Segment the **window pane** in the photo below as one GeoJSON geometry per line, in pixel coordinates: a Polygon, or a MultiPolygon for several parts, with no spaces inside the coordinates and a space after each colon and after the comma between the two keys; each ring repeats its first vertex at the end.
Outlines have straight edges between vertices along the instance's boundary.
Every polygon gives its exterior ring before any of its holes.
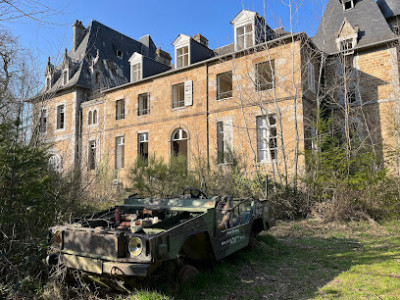
{"type": "Polygon", "coordinates": [[[256,65],[256,89],[257,91],[261,91],[271,89],[273,88],[273,75],[275,72],[275,65],[274,61],[270,61],[266,62],[260,63],[256,65]]]}
{"type": "Polygon", "coordinates": [[[184,83],[179,83],[181,84],[174,85],[173,88],[173,99],[172,108],[184,107],[184,83]]]}
{"type": "Polygon", "coordinates": [[[60,105],[58,106],[57,107],[57,129],[63,129],[64,127],[64,119],[65,115],[64,110],[64,105],[60,105]]]}
{"type": "Polygon", "coordinates": [[[232,72],[228,72],[221,74],[217,75],[218,88],[217,95],[217,99],[222,99],[232,97],[232,72]]]}
{"type": "Polygon", "coordinates": [[[138,97],[138,114],[139,116],[144,115],[146,115],[150,113],[149,98],[148,92],[143,94],[140,94],[138,97]]]}
{"type": "Polygon", "coordinates": [[[148,133],[140,133],[138,136],[139,143],[138,147],[139,151],[139,156],[143,159],[147,161],[148,159],[148,152],[149,154],[148,147],[148,133]]]}
{"type": "Polygon", "coordinates": [[[120,169],[124,167],[124,137],[122,136],[120,137],[116,137],[116,148],[115,155],[116,153],[115,160],[115,165],[116,169],[120,169]]]}
{"type": "Polygon", "coordinates": [[[116,120],[125,119],[125,100],[123,99],[116,101],[116,120]]]}

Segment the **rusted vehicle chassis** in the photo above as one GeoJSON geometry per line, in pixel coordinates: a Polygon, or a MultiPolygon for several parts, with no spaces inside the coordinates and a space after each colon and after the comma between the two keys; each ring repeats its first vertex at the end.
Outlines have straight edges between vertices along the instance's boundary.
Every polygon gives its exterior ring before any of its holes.
{"type": "Polygon", "coordinates": [[[198,261],[212,259],[219,260],[247,246],[252,236],[263,230],[269,229],[274,223],[270,217],[267,202],[251,198],[247,199],[234,199],[229,196],[206,197],[203,193],[195,193],[191,191],[190,195],[166,199],[140,198],[131,197],[125,200],[124,204],[99,213],[84,217],[68,225],[57,226],[50,228],[50,236],[58,248],[57,252],[48,256],[47,260],[49,264],[61,263],[70,268],[97,274],[146,277],[150,275],[165,262],[170,261],[198,261]]]}

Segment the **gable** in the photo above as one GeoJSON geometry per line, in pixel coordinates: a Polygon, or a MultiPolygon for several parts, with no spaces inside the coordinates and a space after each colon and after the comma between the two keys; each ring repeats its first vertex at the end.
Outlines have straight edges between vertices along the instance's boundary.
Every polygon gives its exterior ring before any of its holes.
{"type": "Polygon", "coordinates": [[[257,14],[256,12],[245,10],[243,10],[239,12],[231,22],[232,25],[237,24],[252,22],[255,18],[257,14]]]}
{"type": "Polygon", "coordinates": [[[348,18],[345,18],[336,37],[337,38],[346,38],[358,34],[358,27],[354,28],[347,19],[348,18]]]}

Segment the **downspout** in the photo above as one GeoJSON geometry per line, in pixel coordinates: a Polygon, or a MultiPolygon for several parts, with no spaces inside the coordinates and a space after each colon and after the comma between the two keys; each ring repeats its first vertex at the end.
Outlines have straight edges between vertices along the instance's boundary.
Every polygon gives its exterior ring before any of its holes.
{"type": "Polygon", "coordinates": [[[207,63],[206,64],[206,115],[207,121],[206,123],[207,127],[206,132],[207,130],[207,171],[211,170],[210,169],[210,161],[209,138],[209,67],[207,63]]]}

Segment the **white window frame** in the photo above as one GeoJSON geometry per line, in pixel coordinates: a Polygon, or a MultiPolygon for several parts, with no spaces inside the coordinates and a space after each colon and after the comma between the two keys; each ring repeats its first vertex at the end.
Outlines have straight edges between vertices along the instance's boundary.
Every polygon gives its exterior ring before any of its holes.
{"type": "Polygon", "coordinates": [[[137,115],[140,116],[150,115],[151,110],[150,107],[150,93],[148,92],[146,93],[142,93],[138,95],[137,101],[138,106],[137,115]],[[142,96],[143,96],[146,95],[147,99],[147,109],[141,109],[140,100],[142,96]]]}
{"type": "Polygon", "coordinates": [[[307,65],[308,84],[308,88],[311,92],[315,93],[316,92],[315,79],[315,69],[314,65],[310,60],[307,65]]]}
{"type": "Polygon", "coordinates": [[[61,132],[66,130],[66,102],[59,102],[61,103],[57,103],[55,111],[55,132],[61,132]],[[63,114],[64,112],[63,128],[58,128],[58,107],[60,107],[61,106],[65,107],[64,108],[63,114]]]}
{"type": "Polygon", "coordinates": [[[255,24],[254,19],[253,21],[244,23],[240,23],[235,26],[235,50],[238,51],[244,50],[253,47],[255,44],[255,24]],[[243,48],[241,49],[240,50],[239,45],[238,36],[239,38],[238,30],[243,27],[243,34],[242,34],[244,39],[243,44],[243,48]],[[251,44],[249,43],[248,36],[252,33],[251,44]],[[247,26],[251,26],[251,31],[247,31],[247,26]]]}
{"type": "Polygon", "coordinates": [[[268,163],[272,163],[277,160],[279,146],[277,142],[278,138],[277,123],[277,114],[269,114],[267,115],[261,115],[256,117],[257,144],[257,160],[259,164],[268,163]],[[276,129],[276,147],[271,149],[270,145],[271,135],[271,131],[272,127],[276,129]],[[259,125],[259,120],[264,119],[266,120],[266,125],[261,127],[259,125]],[[269,119],[270,116],[275,117],[275,124],[271,125],[269,119]],[[265,142],[266,148],[262,148],[262,139],[266,140],[265,142]],[[271,153],[273,150],[276,151],[275,158],[272,158],[271,153]],[[264,155],[261,155],[261,152],[265,152],[264,155]]]}
{"type": "MultiPolygon", "coordinates": [[[[138,157],[143,157],[140,152],[140,147],[142,143],[147,143],[148,151],[149,149],[149,135],[148,131],[144,131],[142,132],[138,132],[138,157]],[[143,139],[140,138],[144,137],[143,138],[143,139]]],[[[149,150],[147,154],[149,155],[149,150]]]]}
{"type": "Polygon", "coordinates": [[[217,145],[217,164],[220,165],[232,163],[229,160],[229,155],[227,158],[226,153],[229,153],[229,151],[233,151],[233,117],[226,117],[222,118],[218,118],[216,123],[217,145]],[[220,144],[218,143],[222,143],[222,154],[222,161],[219,161],[219,154],[221,149],[219,149],[220,144]],[[219,136],[221,132],[219,132],[219,124],[220,124],[222,125],[222,141],[219,136]]]}
{"type": "Polygon", "coordinates": [[[142,78],[142,64],[143,63],[139,62],[135,64],[132,64],[131,67],[131,82],[136,82],[141,80],[142,78]]]}
{"type": "Polygon", "coordinates": [[[190,65],[190,50],[189,52],[190,45],[188,44],[175,49],[176,57],[176,67],[177,69],[186,67],[190,65]],[[184,49],[187,48],[187,52],[182,54],[179,54],[179,51],[184,49]],[[185,64],[185,58],[187,55],[187,64],[185,64]]]}
{"type": "Polygon", "coordinates": [[[87,167],[88,171],[95,171],[97,168],[97,143],[96,139],[91,139],[88,141],[87,152],[88,154],[87,159],[88,159],[87,163],[87,167]],[[91,168],[90,159],[91,161],[92,153],[92,143],[94,143],[94,148],[95,150],[93,160],[94,158],[93,165],[94,163],[94,168],[91,168]]]}
{"type": "Polygon", "coordinates": [[[193,81],[189,80],[186,81],[177,83],[172,85],[171,88],[172,89],[171,93],[172,97],[172,101],[171,105],[173,110],[181,109],[188,106],[192,106],[193,104],[193,81]],[[184,98],[179,101],[175,101],[176,94],[175,90],[177,86],[182,85],[183,85],[183,97],[184,98]]]}
{"type": "Polygon", "coordinates": [[[115,137],[115,169],[119,170],[120,169],[124,169],[125,165],[125,136],[123,135],[119,135],[115,137]],[[119,155],[119,151],[117,147],[122,146],[123,151],[122,149],[121,154],[122,152],[122,156],[120,159],[119,155]]]}
{"type": "Polygon", "coordinates": [[[191,37],[188,36],[183,34],[180,34],[177,39],[173,42],[173,46],[175,47],[174,51],[175,57],[175,64],[174,62],[175,69],[178,69],[186,67],[191,65],[191,45],[190,40],[191,42],[191,37]],[[188,58],[188,65],[182,66],[178,66],[178,49],[184,48],[182,47],[187,47],[188,49],[188,54],[187,52],[188,58]]]}
{"type": "Polygon", "coordinates": [[[345,11],[349,11],[353,9],[354,9],[354,0],[343,0],[342,2],[343,10],[345,11]],[[351,5],[351,7],[350,8],[346,8],[346,3],[350,3],[351,5]]]}
{"type": "Polygon", "coordinates": [[[137,82],[143,79],[143,56],[140,54],[136,52],[130,57],[129,61],[130,65],[130,82],[137,82]],[[134,75],[135,73],[135,77],[134,75]]]}

